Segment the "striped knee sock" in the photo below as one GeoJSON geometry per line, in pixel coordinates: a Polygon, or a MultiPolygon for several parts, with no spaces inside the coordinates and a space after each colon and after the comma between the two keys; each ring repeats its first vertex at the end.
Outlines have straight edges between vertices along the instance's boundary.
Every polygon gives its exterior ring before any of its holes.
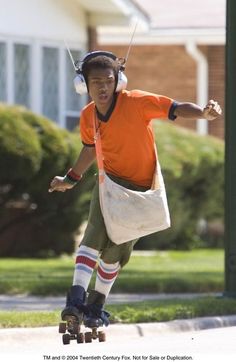
{"type": "Polygon", "coordinates": [[[88,287],[94,268],[95,268],[99,252],[96,250],[82,245],[82,246],[79,247],[78,252],[76,257],[75,268],[74,272],[73,285],[78,285],[82,286],[87,292],[88,287]]]}
{"type": "Polygon", "coordinates": [[[99,262],[99,266],[97,272],[95,286],[95,290],[102,294],[103,294],[107,297],[112,287],[112,286],[116,279],[120,266],[119,262],[117,262],[113,264],[109,264],[105,263],[101,260],[99,262]]]}

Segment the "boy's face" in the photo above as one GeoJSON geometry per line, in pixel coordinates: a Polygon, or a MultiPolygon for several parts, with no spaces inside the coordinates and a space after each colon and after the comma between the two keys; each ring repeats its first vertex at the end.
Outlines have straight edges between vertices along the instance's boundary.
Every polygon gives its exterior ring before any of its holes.
{"type": "Polygon", "coordinates": [[[116,84],[114,73],[112,69],[109,68],[105,69],[95,69],[91,70],[88,76],[88,83],[89,93],[97,108],[101,113],[106,113],[110,106],[112,102],[115,89],[115,82],[116,84]]]}

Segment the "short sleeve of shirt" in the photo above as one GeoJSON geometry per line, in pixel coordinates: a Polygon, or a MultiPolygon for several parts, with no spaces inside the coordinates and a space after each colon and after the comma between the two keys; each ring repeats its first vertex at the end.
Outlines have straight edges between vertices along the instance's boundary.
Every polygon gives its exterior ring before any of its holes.
{"type": "Polygon", "coordinates": [[[82,111],[80,119],[80,132],[82,143],[86,146],[91,147],[95,146],[94,141],[94,135],[93,120],[93,116],[91,111],[87,109],[86,112],[82,111]]]}
{"type": "Polygon", "coordinates": [[[177,117],[174,115],[174,111],[178,104],[177,102],[170,98],[162,95],[157,95],[152,93],[140,91],[138,98],[137,96],[136,98],[138,101],[142,114],[145,119],[154,119],[152,118],[167,119],[173,120],[177,117]]]}

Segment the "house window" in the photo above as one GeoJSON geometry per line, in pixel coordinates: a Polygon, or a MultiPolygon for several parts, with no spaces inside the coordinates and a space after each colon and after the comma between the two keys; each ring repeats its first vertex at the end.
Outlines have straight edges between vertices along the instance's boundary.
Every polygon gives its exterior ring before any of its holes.
{"type": "Polygon", "coordinates": [[[42,68],[42,110],[43,114],[54,121],[58,122],[59,112],[59,53],[58,49],[49,47],[43,47],[42,68]]]}
{"type": "MultiPolygon", "coordinates": [[[[73,81],[76,74],[70,58],[67,52],[66,57],[66,86],[65,84],[66,90],[66,128],[70,130],[73,130],[78,124],[80,111],[86,102],[87,96],[82,96],[76,93],[75,90],[73,81]]],[[[74,60],[78,60],[82,58],[82,56],[81,52],[73,50],[71,50],[71,53],[74,60]]]]}
{"type": "MultiPolygon", "coordinates": [[[[87,101],[87,95],[81,96],[75,92],[73,81],[76,74],[70,58],[66,50],[62,46],[58,47],[55,45],[27,43],[20,40],[0,40],[0,102],[6,102],[10,104],[18,104],[23,105],[37,113],[42,113],[48,118],[56,122],[62,127],[73,130],[78,123],[81,109],[87,101]]],[[[82,53],[78,50],[71,50],[74,60],[82,59],[82,53]]]]}
{"type": "Polygon", "coordinates": [[[0,42],[0,101],[6,101],[7,99],[6,78],[7,71],[6,62],[6,44],[0,42]]]}
{"type": "Polygon", "coordinates": [[[20,104],[24,105],[28,108],[30,105],[30,48],[28,45],[18,44],[14,44],[14,101],[16,104],[20,104]]]}

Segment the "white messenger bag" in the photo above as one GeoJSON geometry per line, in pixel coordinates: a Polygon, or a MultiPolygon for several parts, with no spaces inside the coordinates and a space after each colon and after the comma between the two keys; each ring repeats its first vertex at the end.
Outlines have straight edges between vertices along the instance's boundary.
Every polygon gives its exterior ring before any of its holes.
{"type": "Polygon", "coordinates": [[[118,245],[170,227],[170,218],[166,194],[165,187],[158,159],[151,189],[144,192],[130,190],[112,181],[106,174],[104,170],[101,139],[97,119],[95,115],[94,125],[96,153],[99,172],[99,192],[100,204],[108,236],[112,242],[118,245]]]}

